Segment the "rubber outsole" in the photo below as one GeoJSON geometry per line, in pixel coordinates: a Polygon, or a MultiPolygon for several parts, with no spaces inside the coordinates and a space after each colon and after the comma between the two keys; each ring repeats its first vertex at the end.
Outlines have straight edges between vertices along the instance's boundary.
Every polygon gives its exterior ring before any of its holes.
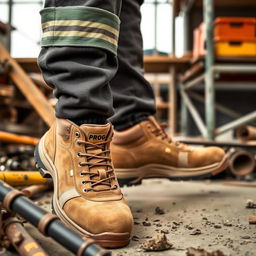
{"type": "MultiPolygon", "coordinates": [[[[86,231],[82,232],[78,230],[58,213],[59,212],[54,206],[54,200],[52,200],[52,212],[57,215],[64,224],[68,227],[74,230],[84,237],[92,238],[93,239],[101,246],[105,248],[109,248],[111,249],[124,247],[128,245],[130,241],[130,234],[128,233],[112,233],[108,232],[99,234],[92,234],[86,231]]],[[[40,157],[38,146],[38,145],[35,148],[34,155],[36,166],[43,178],[53,178],[51,174],[47,169],[42,161],[40,157]]]]}
{"type": "Polygon", "coordinates": [[[164,178],[168,179],[172,181],[188,181],[195,180],[193,181],[207,179],[220,173],[225,170],[228,167],[229,163],[227,158],[226,161],[220,166],[213,171],[206,174],[204,174],[193,176],[188,176],[166,177],[160,176],[148,177],[144,177],[139,180],[138,181],[138,177],[124,178],[118,178],[118,180],[120,187],[122,187],[127,186],[127,187],[140,185],[142,184],[142,180],[146,179],[159,178],[164,178]]]}

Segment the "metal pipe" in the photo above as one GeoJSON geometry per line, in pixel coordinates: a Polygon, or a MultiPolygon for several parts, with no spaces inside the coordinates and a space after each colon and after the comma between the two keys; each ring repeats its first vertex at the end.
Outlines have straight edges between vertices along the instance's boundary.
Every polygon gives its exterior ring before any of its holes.
{"type": "Polygon", "coordinates": [[[223,64],[213,65],[213,70],[218,73],[236,73],[234,74],[241,73],[254,73],[256,72],[256,68],[255,65],[244,65],[228,64],[230,65],[223,64]]]}
{"type": "Polygon", "coordinates": [[[246,124],[252,121],[256,120],[256,111],[254,111],[242,117],[220,127],[216,129],[216,133],[214,134],[218,135],[223,133],[231,129],[233,129],[245,124],[246,124]]]}
{"type": "Polygon", "coordinates": [[[48,256],[48,255],[42,248],[29,234],[23,226],[22,222],[16,218],[12,217],[10,217],[3,221],[3,228],[6,235],[13,246],[19,254],[19,255],[26,256],[40,255],[41,256],[48,256]]]}
{"type": "Polygon", "coordinates": [[[203,121],[201,117],[194,106],[192,102],[185,92],[185,91],[181,89],[180,92],[185,103],[193,118],[199,130],[204,137],[206,137],[207,131],[203,121]]]}
{"type": "Polygon", "coordinates": [[[214,64],[214,53],[213,30],[213,19],[214,13],[213,0],[203,0],[203,10],[206,33],[206,50],[207,52],[205,56],[205,99],[206,97],[205,106],[205,117],[207,129],[207,138],[211,140],[214,139],[214,132],[216,124],[215,115],[214,105],[215,101],[214,78],[213,72],[212,68],[214,64]]]}
{"type": "MultiPolygon", "coordinates": [[[[215,103],[215,107],[218,111],[222,112],[222,113],[234,118],[240,118],[242,115],[239,113],[226,107],[221,104],[217,103],[215,103]]],[[[204,97],[199,94],[194,92],[195,91],[189,91],[187,92],[190,97],[202,103],[206,102],[205,101],[204,97]]]]}
{"type": "Polygon", "coordinates": [[[229,159],[229,168],[232,174],[233,174],[237,177],[242,177],[253,172],[255,168],[256,164],[255,163],[255,159],[253,153],[246,151],[242,149],[235,150],[233,149],[230,154],[229,159]]]}
{"type": "Polygon", "coordinates": [[[0,141],[12,143],[22,144],[35,146],[39,141],[39,139],[37,138],[32,137],[28,136],[24,136],[18,135],[12,133],[0,131],[0,141]]]}
{"type": "Polygon", "coordinates": [[[195,78],[188,82],[185,82],[184,89],[188,89],[195,86],[204,81],[205,77],[205,74],[203,74],[195,78]]]}
{"type": "Polygon", "coordinates": [[[42,177],[40,173],[37,171],[4,171],[0,172],[0,180],[1,180],[7,183],[12,186],[20,186],[39,185],[52,183],[52,180],[48,178],[48,179],[42,177]]]}
{"type": "Polygon", "coordinates": [[[251,126],[243,126],[239,128],[236,131],[236,137],[243,142],[250,140],[256,140],[256,128],[251,126]]]}
{"type": "Polygon", "coordinates": [[[34,185],[27,187],[23,189],[22,190],[23,194],[27,197],[30,198],[40,193],[50,190],[53,186],[53,184],[45,184],[41,185],[34,185]]]}
{"type": "MultiPolygon", "coordinates": [[[[186,137],[188,136],[188,124],[187,126],[188,120],[188,109],[186,105],[185,101],[183,97],[181,97],[181,124],[180,122],[181,126],[181,134],[186,137]]],[[[182,90],[181,88],[180,91],[182,90]]]]}
{"type": "Polygon", "coordinates": [[[8,0],[8,21],[9,29],[8,33],[7,46],[9,52],[11,52],[11,40],[12,26],[12,22],[13,6],[13,0],[8,0]]]}
{"type": "Polygon", "coordinates": [[[176,76],[176,72],[175,67],[172,66],[170,69],[171,79],[171,84],[168,91],[168,97],[169,99],[168,108],[169,106],[168,110],[169,128],[171,137],[175,136],[176,134],[176,128],[177,122],[176,124],[177,116],[177,91],[176,76]]]}
{"type": "Polygon", "coordinates": [[[157,0],[155,0],[154,3],[154,21],[155,19],[154,28],[154,45],[153,54],[157,54],[157,16],[158,16],[157,14],[158,4],[157,0]]]}
{"type": "Polygon", "coordinates": [[[175,58],[176,54],[176,44],[175,40],[176,36],[176,26],[175,28],[176,24],[175,22],[176,18],[175,15],[175,11],[176,5],[175,7],[176,2],[174,0],[172,3],[171,13],[172,17],[172,39],[171,37],[172,43],[171,53],[175,58]]]}
{"type": "Polygon", "coordinates": [[[36,227],[37,227],[40,232],[51,237],[66,248],[79,256],[110,256],[111,252],[102,249],[100,246],[96,245],[94,240],[85,238],[81,236],[76,232],[68,228],[60,221],[56,215],[51,214],[37,206],[32,201],[27,198],[19,191],[14,189],[4,182],[0,181],[0,202],[2,202],[2,206],[9,211],[13,211],[17,213],[36,227]]]}

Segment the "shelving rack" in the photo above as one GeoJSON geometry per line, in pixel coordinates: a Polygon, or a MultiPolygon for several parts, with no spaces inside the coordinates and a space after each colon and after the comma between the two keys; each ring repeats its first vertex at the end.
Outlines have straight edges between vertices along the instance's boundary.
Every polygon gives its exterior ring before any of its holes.
{"type": "MultiPolygon", "coordinates": [[[[192,7],[197,7],[203,13],[202,18],[205,24],[206,30],[206,48],[207,54],[202,58],[204,67],[202,72],[198,72],[198,74],[187,79],[180,83],[179,89],[181,94],[181,100],[182,104],[181,109],[181,124],[182,134],[186,136],[187,134],[187,129],[186,124],[189,111],[195,123],[203,137],[210,140],[214,140],[219,135],[227,131],[255,120],[256,118],[256,103],[251,112],[243,116],[240,116],[231,109],[229,109],[215,102],[215,89],[219,76],[223,74],[247,74],[253,76],[256,72],[256,58],[219,58],[214,55],[213,28],[214,14],[215,8],[228,8],[229,12],[222,11],[221,16],[232,16],[232,10],[239,8],[241,12],[240,16],[246,16],[252,13],[252,16],[256,16],[256,0],[224,0],[174,0],[175,16],[179,14],[184,17],[184,39],[186,43],[186,48],[188,48],[189,40],[192,36],[191,29],[188,28],[190,23],[189,18],[192,7]],[[205,99],[204,98],[205,123],[194,105],[189,94],[190,89],[201,83],[204,83],[205,99]],[[219,127],[216,127],[216,118],[215,113],[216,106],[220,111],[220,109],[230,116],[235,117],[234,120],[219,127]],[[246,9],[248,11],[243,13],[246,9]]],[[[190,49],[192,43],[190,39],[190,49]]],[[[254,76],[253,81],[256,81],[254,76]]]]}

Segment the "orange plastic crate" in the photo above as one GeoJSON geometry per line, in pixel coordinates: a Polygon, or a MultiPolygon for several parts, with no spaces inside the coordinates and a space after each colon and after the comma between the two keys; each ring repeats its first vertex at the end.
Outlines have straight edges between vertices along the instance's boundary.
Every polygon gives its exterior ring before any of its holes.
{"type": "Polygon", "coordinates": [[[233,17],[219,17],[215,19],[214,38],[217,41],[228,41],[233,40],[252,41],[256,41],[256,20],[255,18],[233,17]]]}
{"type": "Polygon", "coordinates": [[[256,42],[236,41],[218,41],[220,42],[215,42],[215,51],[216,55],[221,56],[256,56],[256,42]]]}

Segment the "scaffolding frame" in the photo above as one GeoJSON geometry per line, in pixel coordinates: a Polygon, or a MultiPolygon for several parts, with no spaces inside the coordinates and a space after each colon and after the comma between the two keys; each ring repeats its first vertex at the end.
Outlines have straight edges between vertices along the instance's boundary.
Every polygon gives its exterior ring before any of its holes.
{"type": "MultiPolygon", "coordinates": [[[[183,135],[187,136],[188,133],[187,128],[188,112],[190,113],[202,136],[207,139],[214,140],[216,136],[243,125],[256,120],[256,111],[254,110],[246,115],[242,116],[230,109],[215,102],[215,86],[219,75],[225,73],[245,74],[252,73],[256,74],[256,68],[255,63],[243,64],[230,63],[220,64],[215,62],[213,34],[214,14],[214,0],[203,0],[203,19],[205,23],[206,33],[206,50],[207,54],[204,56],[205,64],[205,70],[203,74],[198,75],[192,79],[182,83],[179,86],[181,97],[181,130],[183,135]],[[204,83],[205,99],[200,99],[201,102],[204,101],[205,117],[205,123],[203,120],[191,99],[189,90],[197,85],[203,83],[204,83]],[[219,127],[216,126],[215,108],[236,119],[219,127]]],[[[185,16],[187,18],[188,12],[196,0],[188,0],[183,10],[185,16]]],[[[194,98],[199,99],[198,96],[194,94],[194,98]]],[[[186,28],[186,19],[185,19],[184,25],[186,28]]],[[[185,42],[187,37],[187,33],[186,33],[185,42]]]]}

